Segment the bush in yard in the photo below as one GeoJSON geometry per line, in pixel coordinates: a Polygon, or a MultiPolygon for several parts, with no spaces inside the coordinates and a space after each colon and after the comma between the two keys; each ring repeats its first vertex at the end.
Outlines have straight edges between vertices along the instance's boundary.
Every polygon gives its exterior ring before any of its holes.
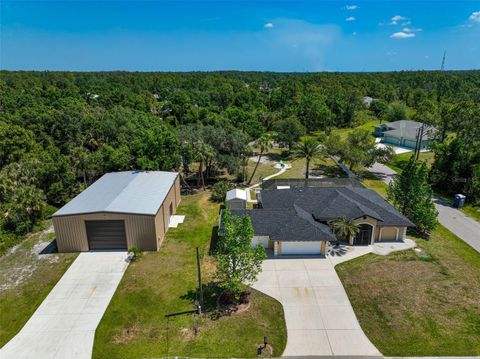
{"type": "Polygon", "coordinates": [[[221,202],[225,200],[226,192],[227,192],[235,187],[234,186],[231,182],[225,181],[219,181],[212,186],[212,189],[211,200],[215,202],[221,202]]]}
{"type": "Polygon", "coordinates": [[[128,253],[132,255],[131,258],[132,261],[137,261],[141,258],[143,257],[143,252],[137,247],[131,247],[130,249],[129,247],[128,253]]]}
{"type": "Polygon", "coordinates": [[[437,223],[437,214],[432,197],[432,191],[430,186],[427,181],[428,175],[428,170],[424,162],[419,162],[412,156],[401,174],[395,177],[389,186],[387,191],[389,200],[391,200],[397,209],[416,225],[418,231],[424,235],[428,235],[435,227],[437,223]]]}
{"type": "Polygon", "coordinates": [[[253,230],[251,220],[248,216],[240,217],[232,215],[227,209],[222,212],[221,231],[216,256],[217,266],[216,278],[220,287],[225,290],[226,296],[232,298],[237,302],[241,301],[242,297],[249,285],[253,284],[261,270],[262,261],[266,258],[266,253],[264,248],[260,245],[252,248],[253,230]]]}

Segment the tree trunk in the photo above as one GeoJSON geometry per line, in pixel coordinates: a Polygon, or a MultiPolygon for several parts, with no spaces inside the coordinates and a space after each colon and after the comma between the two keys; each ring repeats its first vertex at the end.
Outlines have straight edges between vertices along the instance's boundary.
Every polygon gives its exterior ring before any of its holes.
{"type": "Polygon", "coordinates": [[[306,171],[305,178],[308,179],[309,177],[309,175],[310,161],[308,158],[306,161],[306,171]]]}
{"type": "Polygon", "coordinates": [[[258,167],[261,160],[261,159],[263,152],[262,150],[259,155],[259,158],[254,169],[250,178],[247,184],[248,186],[250,185],[253,178],[258,167]]]}
{"type": "Polygon", "coordinates": [[[205,190],[204,176],[203,171],[203,161],[200,161],[199,168],[199,181],[198,185],[202,184],[201,185],[203,190],[205,190]]]}

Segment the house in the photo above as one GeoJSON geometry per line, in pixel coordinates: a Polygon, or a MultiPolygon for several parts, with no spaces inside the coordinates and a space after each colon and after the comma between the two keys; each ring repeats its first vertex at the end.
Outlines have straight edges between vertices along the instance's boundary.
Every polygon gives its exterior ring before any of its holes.
{"type": "Polygon", "coordinates": [[[350,245],[367,245],[382,241],[399,241],[405,239],[407,227],[411,227],[415,225],[375,192],[360,185],[344,185],[345,181],[337,182],[333,179],[328,179],[320,185],[309,187],[296,187],[276,189],[263,189],[257,194],[258,206],[254,209],[231,209],[231,213],[238,216],[250,216],[254,232],[253,245],[260,244],[273,250],[274,255],[324,255],[326,251],[326,243],[338,240],[333,231],[332,222],[343,217],[354,220],[359,229],[358,234],[350,240],[350,245]]]}
{"type": "Polygon", "coordinates": [[[56,212],[53,216],[53,223],[59,252],[64,252],[115,249],[127,249],[133,247],[148,251],[154,251],[158,250],[168,228],[170,218],[174,213],[180,201],[180,183],[178,173],[157,171],[124,171],[126,172],[107,173],[56,212]]]}
{"type": "Polygon", "coordinates": [[[423,150],[428,149],[434,137],[436,130],[434,127],[424,124],[420,122],[403,120],[380,124],[375,126],[374,135],[382,138],[381,142],[387,144],[414,149],[416,148],[417,137],[421,131],[422,126],[424,126],[422,139],[420,149],[423,150]]]}

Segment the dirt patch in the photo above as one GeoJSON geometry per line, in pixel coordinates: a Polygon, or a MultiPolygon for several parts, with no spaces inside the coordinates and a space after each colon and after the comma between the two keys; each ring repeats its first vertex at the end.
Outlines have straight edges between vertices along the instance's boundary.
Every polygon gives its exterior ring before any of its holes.
{"type": "Polygon", "coordinates": [[[112,343],[117,344],[125,344],[137,338],[140,332],[139,326],[136,324],[132,325],[132,326],[122,329],[120,333],[112,337],[112,343]]]}

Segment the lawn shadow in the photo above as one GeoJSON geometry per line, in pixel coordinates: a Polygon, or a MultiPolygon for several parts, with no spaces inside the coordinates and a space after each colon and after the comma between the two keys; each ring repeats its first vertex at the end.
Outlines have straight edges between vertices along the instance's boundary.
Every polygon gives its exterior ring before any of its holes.
{"type": "Polygon", "coordinates": [[[218,232],[218,230],[219,226],[217,225],[212,227],[210,241],[209,251],[209,255],[213,255],[215,252],[217,248],[219,239],[218,232]]]}
{"type": "MultiPolygon", "coordinates": [[[[222,316],[222,312],[218,309],[218,298],[223,291],[224,290],[218,287],[217,283],[213,282],[209,282],[209,283],[203,286],[203,300],[202,313],[209,316],[211,320],[218,320],[222,316]]],[[[185,294],[180,297],[181,299],[188,300],[194,305],[199,302],[199,293],[198,289],[188,291],[186,294],[185,294]]]]}
{"type": "Polygon", "coordinates": [[[310,173],[314,176],[337,177],[347,177],[345,173],[337,166],[330,166],[323,164],[318,164],[313,167],[310,173]]]}

